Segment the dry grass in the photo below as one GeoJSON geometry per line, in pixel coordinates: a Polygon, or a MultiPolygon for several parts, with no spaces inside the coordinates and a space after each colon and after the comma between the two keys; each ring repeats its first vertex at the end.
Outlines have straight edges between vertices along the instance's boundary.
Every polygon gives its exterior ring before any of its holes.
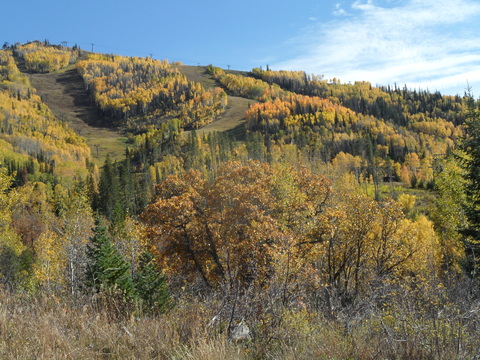
{"type": "Polygon", "coordinates": [[[211,298],[202,300],[194,299],[179,302],[174,310],[159,316],[112,316],[107,307],[87,297],[70,301],[62,301],[53,296],[27,297],[21,294],[15,296],[2,291],[0,295],[0,358],[5,359],[179,359],[202,360],[271,359],[451,359],[471,358],[476,355],[480,344],[477,334],[479,315],[474,313],[472,320],[463,319],[460,327],[449,335],[445,332],[451,319],[430,321],[424,317],[416,319],[418,314],[404,314],[398,313],[391,315],[367,312],[361,316],[345,313],[334,320],[327,320],[317,312],[298,309],[284,309],[270,315],[281,320],[274,322],[265,321],[267,317],[248,320],[253,339],[236,342],[227,338],[225,321],[211,322],[223,304],[211,298]],[[391,323],[392,316],[398,316],[399,321],[391,323]],[[406,330],[406,325],[421,332],[406,330]]]}
{"type": "Polygon", "coordinates": [[[159,317],[149,317],[121,319],[112,319],[106,310],[90,303],[83,305],[62,303],[54,297],[42,297],[35,299],[28,299],[3,293],[0,296],[0,358],[7,359],[165,359],[238,359],[242,350],[224,338],[221,334],[214,334],[206,330],[206,321],[208,317],[200,307],[179,305],[174,311],[159,317]]]}

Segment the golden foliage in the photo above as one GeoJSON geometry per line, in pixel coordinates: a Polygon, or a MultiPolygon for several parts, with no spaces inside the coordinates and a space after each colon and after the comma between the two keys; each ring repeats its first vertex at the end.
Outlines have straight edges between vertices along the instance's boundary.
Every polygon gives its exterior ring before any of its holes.
{"type": "Polygon", "coordinates": [[[79,51],[59,46],[47,46],[39,42],[32,42],[27,44],[18,46],[15,49],[15,54],[24,60],[27,69],[36,72],[45,73],[58,70],[64,68],[76,60],[79,55],[79,51]]]}
{"type": "Polygon", "coordinates": [[[184,127],[198,128],[210,122],[223,111],[227,103],[226,93],[218,87],[208,92],[200,84],[189,81],[179,72],[178,68],[169,64],[166,60],[160,61],[147,58],[112,56],[107,56],[96,54],[77,64],[78,71],[85,81],[85,86],[91,93],[98,107],[108,116],[115,119],[130,118],[138,116],[146,117],[146,123],[156,125],[159,117],[166,115],[177,117],[181,119],[184,127]]]}
{"type": "Polygon", "coordinates": [[[48,291],[52,291],[59,285],[63,284],[65,280],[64,274],[67,263],[67,258],[64,243],[65,239],[50,231],[42,234],[38,240],[34,242],[35,262],[33,265],[33,278],[40,286],[45,288],[48,291]]]}
{"type": "Polygon", "coordinates": [[[12,159],[19,156],[27,157],[40,165],[42,169],[52,168],[55,176],[68,182],[76,176],[86,177],[86,163],[90,156],[90,150],[83,139],[64,123],[58,120],[30,86],[27,77],[19,73],[11,54],[6,51],[0,51],[0,71],[5,75],[0,85],[7,89],[0,91],[0,140],[3,141],[2,152],[5,157],[1,160],[12,159]]]}
{"type": "Polygon", "coordinates": [[[172,175],[159,185],[156,200],[148,206],[142,217],[147,226],[147,236],[156,248],[163,267],[171,274],[182,274],[190,278],[199,274],[208,285],[215,286],[223,281],[234,284],[238,281],[245,284],[254,281],[264,281],[273,270],[276,256],[281,253],[299,257],[302,252],[296,248],[313,225],[329,193],[329,183],[326,179],[303,170],[297,173],[288,167],[275,169],[265,163],[251,162],[244,164],[237,162],[226,162],[219,170],[218,176],[212,183],[205,181],[198,172],[189,171],[181,178],[172,175]]]}

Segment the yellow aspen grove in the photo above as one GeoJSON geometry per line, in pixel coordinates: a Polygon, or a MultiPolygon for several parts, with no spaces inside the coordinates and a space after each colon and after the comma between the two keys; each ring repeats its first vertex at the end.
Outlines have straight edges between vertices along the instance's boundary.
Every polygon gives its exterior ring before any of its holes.
{"type": "Polygon", "coordinates": [[[191,128],[199,128],[214,120],[216,116],[223,112],[227,104],[227,97],[224,91],[218,87],[209,91],[205,90],[200,83],[194,83],[190,81],[174,66],[166,61],[160,61],[149,58],[106,56],[95,54],[77,63],[77,68],[84,81],[86,89],[90,92],[97,105],[105,116],[117,122],[123,120],[126,125],[133,128],[139,128],[150,125],[159,125],[161,116],[174,116],[180,119],[184,127],[191,128]]]}
{"type": "Polygon", "coordinates": [[[36,259],[33,265],[33,281],[38,283],[39,286],[47,291],[57,291],[65,285],[65,270],[67,263],[67,256],[64,243],[65,239],[52,232],[44,232],[34,244],[34,248],[36,255],[36,259]]]}

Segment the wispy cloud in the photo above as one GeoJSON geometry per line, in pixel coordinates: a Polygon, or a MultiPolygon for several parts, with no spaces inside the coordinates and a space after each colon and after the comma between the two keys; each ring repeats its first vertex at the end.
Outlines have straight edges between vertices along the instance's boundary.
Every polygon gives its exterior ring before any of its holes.
{"type": "Polygon", "coordinates": [[[333,11],[333,15],[338,16],[343,16],[348,15],[347,13],[342,7],[340,3],[336,3],[335,6],[335,10],[333,11]]]}
{"type": "Polygon", "coordinates": [[[348,6],[337,3],[331,11],[335,16],[332,21],[307,28],[302,36],[292,40],[302,55],[274,65],[275,68],[304,70],[316,74],[323,74],[328,78],[336,77],[345,82],[363,80],[382,85],[397,83],[398,85],[440,91],[447,93],[458,92],[462,94],[468,80],[471,84],[480,83],[480,4],[472,0],[408,0],[360,1],[351,2],[348,6]]]}

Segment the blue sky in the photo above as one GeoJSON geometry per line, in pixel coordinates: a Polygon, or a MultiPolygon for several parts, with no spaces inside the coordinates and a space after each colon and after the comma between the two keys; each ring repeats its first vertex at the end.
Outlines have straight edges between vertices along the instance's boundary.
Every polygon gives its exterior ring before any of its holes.
{"type": "Polygon", "coordinates": [[[480,93],[480,2],[471,0],[349,0],[342,1],[297,0],[293,1],[263,0],[226,1],[104,0],[73,2],[54,0],[35,1],[31,0],[15,1],[7,0],[2,3],[2,20],[0,24],[0,41],[9,43],[48,39],[53,43],[68,41],[69,46],[76,43],[83,49],[96,51],[134,56],[146,56],[152,54],[154,58],[180,61],[187,65],[210,64],[226,68],[245,70],[268,65],[273,69],[302,70],[331,79],[335,77],[343,82],[369,81],[374,85],[394,84],[450,94],[463,94],[468,81],[477,97],[480,93]]]}

